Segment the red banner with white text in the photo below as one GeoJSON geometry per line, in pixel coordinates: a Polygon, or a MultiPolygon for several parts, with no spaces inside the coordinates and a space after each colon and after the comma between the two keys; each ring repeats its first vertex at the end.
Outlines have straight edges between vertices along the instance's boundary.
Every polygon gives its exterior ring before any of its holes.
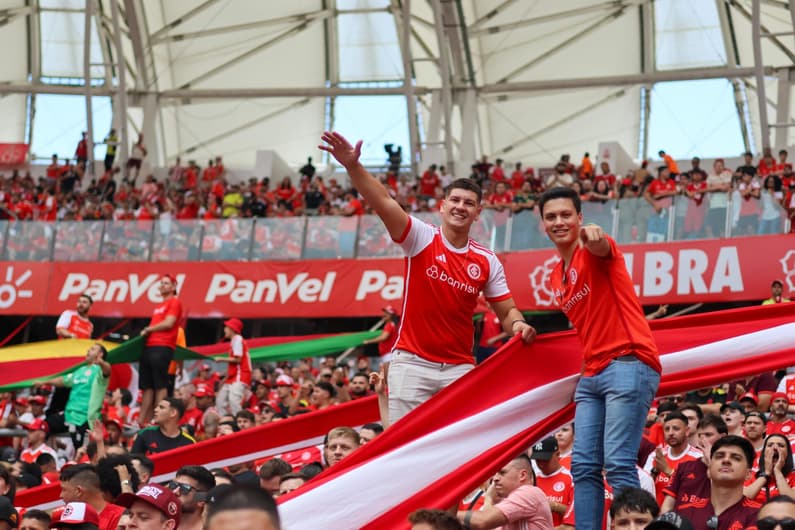
{"type": "MultiPolygon", "coordinates": [[[[148,317],[158,300],[158,277],[165,273],[173,274],[178,278],[179,296],[189,317],[219,317],[233,315],[242,318],[295,317],[309,318],[378,315],[385,304],[400,305],[403,288],[403,261],[399,259],[351,259],[284,262],[68,263],[0,262],[0,314],[60,314],[64,309],[73,308],[79,295],[86,292],[95,300],[91,315],[109,317],[148,317]]],[[[655,244],[626,245],[621,248],[643,305],[762,300],[769,297],[771,280],[780,279],[784,284],[784,297],[795,297],[795,237],[784,235],[655,244]]],[[[547,278],[558,259],[554,250],[540,250],[502,254],[508,283],[518,307],[523,310],[555,310],[547,278]]]]}
{"type": "Polygon", "coordinates": [[[0,143],[0,167],[7,167],[20,166],[26,163],[29,146],[28,144],[20,143],[0,143]]]}

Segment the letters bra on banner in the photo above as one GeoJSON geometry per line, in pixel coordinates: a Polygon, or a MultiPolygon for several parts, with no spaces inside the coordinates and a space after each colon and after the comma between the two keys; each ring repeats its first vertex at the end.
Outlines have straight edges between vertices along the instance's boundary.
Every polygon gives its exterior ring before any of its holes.
{"type": "MultiPolygon", "coordinates": [[[[87,293],[95,300],[91,315],[111,317],[147,317],[159,299],[158,280],[163,273],[176,275],[180,297],[189,317],[219,317],[233,315],[241,318],[361,316],[378,315],[384,305],[400,303],[403,291],[403,259],[352,259],[291,262],[219,262],[135,263],[46,263],[0,262],[0,314],[59,314],[65,309],[73,307],[80,294],[87,293]]],[[[622,246],[628,268],[643,304],[761,300],[769,297],[771,280],[782,279],[786,296],[795,296],[795,237],[773,236],[622,246]]],[[[502,254],[508,283],[519,308],[525,310],[556,310],[549,284],[549,274],[559,259],[553,250],[540,250],[502,254]]],[[[440,274],[446,265],[439,262],[440,274]]]]}

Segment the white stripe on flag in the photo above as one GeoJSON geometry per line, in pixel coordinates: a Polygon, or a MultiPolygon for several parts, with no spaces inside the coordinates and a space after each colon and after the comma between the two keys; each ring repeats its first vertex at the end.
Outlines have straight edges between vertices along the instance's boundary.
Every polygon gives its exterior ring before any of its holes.
{"type": "Polygon", "coordinates": [[[438,479],[456,470],[463,460],[468,460],[526,429],[530,425],[541,421],[570,402],[578,376],[571,376],[524,393],[486,410],[423,436],[392,451],[379,456],[329,482],[279,505],[284,529],[289,530],[327,528],[331,521],[335,521],[335,527],[357,529],[438,479]],[[353,494],[366,491],[367,495],[353,494]]]}
{"type": "MultiPolygon", "coordinates": [[[[579,376],[573,375],[521,394],[489,409],[432,432],[361,464],[338,477],[280,505],[285,530],[306,530],[327,527],[333,521],[335,526],[341,528],[340,521],[345,521],[345,528],[358,528],[372,521],[439,479],[456,470],[462,463],[473,459],[485,451],[537,423],[570,403],[579,376]],[[366,497],[356,493],[367,490],[366,497]]],[[[792,347],[795,330],[795,324],[786,324],[660,356],[664,373],[671,374],[759,355],[792,347]]]]}

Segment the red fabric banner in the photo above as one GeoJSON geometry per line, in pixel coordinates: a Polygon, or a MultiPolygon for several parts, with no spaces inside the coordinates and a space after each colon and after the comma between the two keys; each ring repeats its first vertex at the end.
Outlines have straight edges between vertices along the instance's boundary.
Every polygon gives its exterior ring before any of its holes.
{"type": "Polygon", "coordinates": [[[26,162],[29,149],[29,145],[22,143],[0,143],[0,166],[6,167],[11,166],[19,166],[25,164],[26,162]]]}
{"type": "MultiPolygon", "coordinates": [[[[375,440],[296,492],[280,499],[284,525],[294,530],[336,527],[341,520],[350,528],[407,528],[406,515],[419,507],[445,507],[453,504],[502,466],[510,458],[572,417],[571,400],[580,369],[580,344],[573,331],[542,336],[530,347],[513,340],[477,368],[405,417],[375,440]]],[[[655,338],[662,354],[663,378],[659,395],[687,391],[795,364],[795,304],[780,304],[663,320],[652,323],[655,338]]],[[[183,448],[155,457],[155,480],[167,480],[182,464],[199,464],[214,467],[247,461],[320,443],[324,434],[335,425],[357,426],[376,419],[378,411],[373,397],[183,448]]],[[[18,506],[52,506],[58,503],[58,484],[20,492],[16,497],[18,506]]]]}
{"type": "MultiPolygon", "coordinates": [[[[403,289],[403,261],[398,259],[358,259],[252,263],[211,262],[141,263],[54,263],[0,262],[0,314],[60,314],[64,309],[73,308],[79,295],[86,292],[93,297],[92,315],[110,317],[148,317],[159,300],[157,281],[167,271],[177,277],[180,298],[189,317],[304,318],[374,316],[387,304],[400,305],[403,289]]],[[[795,297],[795,238],[785,235],[657,244],[625,245],[622,250],[643,305],[760,300],[770,297],[770,281],[777,278],[784,282],[784,296],[795,297]]],[[[523,310],[554,310],[547,276],[559,258],[552,249],[502,254],[508,283],[519,308],[523,310]]]]}

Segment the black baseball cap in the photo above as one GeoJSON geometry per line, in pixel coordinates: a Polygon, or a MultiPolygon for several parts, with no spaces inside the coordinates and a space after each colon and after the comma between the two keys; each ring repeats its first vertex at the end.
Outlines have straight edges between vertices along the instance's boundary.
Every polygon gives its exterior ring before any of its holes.
{"type": "Polygon", "coordinates": [[[674,512],[667,512],[656,519],[646,526],[646,530],[694,530],[692,523],[687,519],[674,512]]]}

